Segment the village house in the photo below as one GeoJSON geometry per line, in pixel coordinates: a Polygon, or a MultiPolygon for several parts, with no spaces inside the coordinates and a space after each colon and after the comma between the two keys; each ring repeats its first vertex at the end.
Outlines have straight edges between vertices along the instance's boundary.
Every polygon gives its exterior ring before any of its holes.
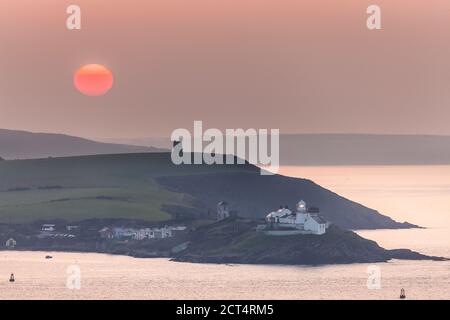
{"type": "Polygon", "coordinates": [[[219,221],[226,219],[230,217],[236,217],[237,215],[237,210],[233,209],[231,209],[229,204],[225,201],[220,201],[217,205],[217,211],[216,220],[219,221]]]}
{"type": "Polygon", "coordinates": [[[172,229],[165,227],[164,228],[156,229],[155,230],[155,238],[158,239],[162,239],[172,237],[172,229]]]}
{"type": "Polygon", "coordinates": [[[115,238],[132,238],[136,231],[135,229],[118,227],[117,228],[113,228],[114,239],[115,238]]]}
{"type": "Polygon", "coordinates": [[[100,236],[101,238],[112,239],[114,238],[114,231],[112,229],[108,227],[105,227],[100,230],[99,229],[100,236]]]}
{"type": "Polygon", "coordinates": [[[217,206],[217,219],[218,221],[223,220],[229,217],[230,215],[229,207],[228,203],[224,201],[220,201],[217,206]]]}
{"type": "Polygon", "coordinates": [[[55,224],[43,224],[41,230],[42,231],[51,232],[55,231],[55,226],[56,228],[55,224]]]}
{"type": "Polygon", "coordinates": [[[39,235],[37,235],[37,238],[41,239],[48,238],[73,238],[77,237],[74,234],[59,232],[56,231],[56,225],[54,224],[43,224],[41,228],[41,231],[39,235]]]}
{"type": "Polygon", "coordinates": [[[46,232],[42,232],[36,237],[40,239],[49,238],[75,238],[76,236],[72,234],[64,233],[46,232]]]}
{"type": "Polygon", "coordinates": [[[185,226],[171,226],[169,227],[172,231],[172,233],[181,232],[185,231],[186,229],[187,231],[187,227],[185,226]]]}
{"type": "Polygon", "coordinates": [[[155,233],[154,229],[146,228],[142,229],[140,229],[135,231],[132,237],[134,241],[135,240],[138,240],[151,239],[155,238],[155,233]]]}
{"type": "Polygon", "coordinates": [[[66,225],[66,230],[69,231],[75,231],[79,229],[79,226],[75,225],[68,225],[67,227],[66,225]]]}
{"type": "Polygon", "coordinates": [[[292,212],[287,206],[282,207],[278,210],[270,213],[266,216],[266,226],[265,230],[278,230],[275,234],[282,234],[283,230],[287,232],[293,231],[297,231],[302,234],[313,234],[320,235],[325,234],[329,224],[319,213],[319,209],[314,207],[308,208],[303,200],[298,202],[296,208],[296,212],[292,212]]]}
{"type": "Polygon", "coordinates": [[[14,248],[16,248],[14,247],[18,244],[17,243],[14,239],[11,238],[7,240],[5,244],[6,247],[11,249],[14,248]]]}
{"type": "Polygon", "coordinates": [[[177,226],[171,227],[166,226],[159,228],[144,228],[140,229],[117,227],[110,228],[108,227],[102,228],[99,232],[101,237],[107,239],[129,239],[136,240],[140,241],[146,239],[163,239],[173,237],[175,232],[180,232],[184,231],[188,228],[184,226],[177,226]]]}

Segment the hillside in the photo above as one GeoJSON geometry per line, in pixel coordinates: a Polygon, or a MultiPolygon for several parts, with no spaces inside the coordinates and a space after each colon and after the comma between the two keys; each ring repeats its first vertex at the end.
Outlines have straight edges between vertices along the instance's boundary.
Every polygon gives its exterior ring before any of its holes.
{"type": "MultiPolygon", "coordinates": [[[[450,164],[450,136],[428,135],[404,135],[382,134],[341,134],[332,133],[328,134],[280,134],[280,165],[305,165],[309,166],[336,165],[441,165],[450,164]]],[[[152,145],[168,149],[172,146],[169,138],[141,138],[139,139],[109,139],[105,142],[122,143],[136,145],[152,145]]]]}
{"type": "Polygon", "coordinates": [[[242,172],[238,174],[228,174],[218,173],[213,176],[206,174],[196,174],[188,178],[176,176],[158,177],[157,181],[173,192],[184,193],[202,202],[209,208],[214,208],[219,201],[224,200],[230,203],[240,216],[256,219],[264,217],[267,213],[282,206],[287,205],[292,208],[300,199],[305,200],[309,206],[320,207],[321,214],[330,221],[343,228],[348,229],[407,228],[414,226],[408,223],[399,223],[386,216],[382,215],[377,211],[342,197],[335,193],[316,184],[311,180],[295,178],[278,175],[267,176],[246,172],[242,172]]]}
{"type": "MultiPolygon", "coordinates": [[[[281,165],[419,165],[429,165],[450,164],[450,136],[416,135],[333,134],[281,134],[280,139],[280,159],[281,165]]],[[[99,142],[61,134],[35,133],[20,131],[0,129],[0,158],[9,159],[31,159],[102,154],[115,154],[149,152],[163,152],[170,148],[170,138],[125,139],[106,139],[108,143],[104,142],[99,142]],[[159,147],[145,147],[145,145],[155,145],[159,147]]]]}
{"type": "MultiPolygon", "coordinates": [[[[302,235],[270,236],[256,230],[256,226],[263,221],[234,217],[219,221],[194,221],[188,225],[187,231],[179,232],[172,238],[133,240],[108,239],[100,237],[98,230],[107,225],[121,226],[131,221],[103,220],[94,219],[78,222],[79,229],[72,231],[76,237],[40,237],[38,231],[41,225],[37,222],[33,224],[0,224],[0,241],[5,242],[13,235],[19,244],[14,250],[37,251],[94,252],[131,256],[142,258],[153,258],[160,257],[171,258],[176,261],[200,263],[276,264],[295,265],[311,265],[384,262],[394,259],[448,261],[442,257],[427,256],[407,249],[386,250],[373,241],[365,239],[351,231],[346,231],[334,225],[329,226],[325,235],[302,235]]],[[[142,221],[135,221],[134,228],[151,227],[149,223],[142,221]]],[[[59,221],[59,230],[65,230],[63,221],[59,221]]]]}
{"type": "Polygon", "coordinates": [[[134,153],[139,152],[159,152],[164,150],[150,147],[132,146],[123,144],[103,143],[61,134],[35,133],[20,131],[8,130],[0,129],[0,157],[7,159],[32,159],[52,157],[61,157],[83,155],[106,154],[134,153]]]}
{"type": "Polygon", "coordinates": [[[190,244],[186,250],[175,256],[175,261],[182,261],[204,263],[272,264],[307,265],[358,263],[368,263],[385,262],[392,259],[429,260],[442,261],[447,259],[439,257],[430,257],[406,249],[386,250],[373,241],[365,239],[351,231],[346,231],[332,225],[328,229],[326,234],[321,236],[313,235],[269,236],[259,232],[255,232],[256,222],[251,220],[237,219],[230,218],[216,223],[200,227],[196,232],[191,235],[190,244]]]}
{"type": "Polygon", "coordinates": [[[43,159],[0,161],[0,222],[27,222],[45,219],[61,219],[76,221],[94,218],[122,218],[155,221],[163,221],[184,213],[193,217],[198,210],[193,207],[202,207],[194,199],[182,193],[171,192],[154,179],[159,176],[228,172],[249,170],[246,166],[233,167],[225,166],[212,167],[206,166],[176,166],[172,164],[169,153],[148,153],[143,154],[104,155],[43,159]],[[173,212],[174,207],[177,211],[173,212]]]}
{"type": "Polygon", "coordinates": [[[201,216],[215,216],[217,201],[227,200],[242,217],[260,218],[281,204],[293,206],[300,199],[305,199],[310,206],[320,206],[323,216],[340,227],[349,229],[400,228],[412,227],[411,225],[398,223],[374,210],[368,208],[344,198],[308,180],[279,176],[261,176],[257,167],[250,165],[188,165],[176,166],[172,164],[169,153],[149,153],[141,154],[105,155],[29,160],[0,161],[0,222],[26,222],[45,219],[61,219],[76,221],[92,218],[123,218],[153,221],[162,221],[174,218],[195,218],[201,216]]]}

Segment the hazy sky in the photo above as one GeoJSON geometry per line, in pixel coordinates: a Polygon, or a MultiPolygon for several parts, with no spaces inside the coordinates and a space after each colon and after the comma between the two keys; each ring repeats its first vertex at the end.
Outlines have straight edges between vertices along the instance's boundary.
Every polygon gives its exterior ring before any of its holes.
{"type": "Polygon", "coordinates": [[[143,137],[168,135],[174,128],[185,127],[191,128],[193,120],[203,120],[207,127],[232,128],[280,128],[282,132],[357,132],[450,134],[450,1],[445,0],[187,0],[0,0],[0,128],[20,129],[44,132],[59,132],[88,137],[143,137]],[[115,87],[104,97],[84,97],[73,88],[72,74],[82,64],[99,63],[108,66],[115,75],[115,87]],[[66,8],[70,4],[79,4],[82,10],[82,31],[70,31],[65,28],[66,8]],[[366,10],[369,4],[379,4],[382,10],[382,31],[369,31],[366,27],[366,10]]]}

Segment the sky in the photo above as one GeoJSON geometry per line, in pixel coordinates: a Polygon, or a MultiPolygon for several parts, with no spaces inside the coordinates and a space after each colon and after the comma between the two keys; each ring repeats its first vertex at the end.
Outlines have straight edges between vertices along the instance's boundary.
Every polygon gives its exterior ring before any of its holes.
{"type": "Polygon", "coordinates": [[[446,0],[213,0],[94,0],[1,0],[0,8],[0,128],[63,133],[85,137],[114,138],[165,137],[177,128],[192,128],[194,120],[202,120],[206,128],[279,128],[282,133],[318,133],[322,132],[363,133],[450,134],[450,2],[446,0]],[[86,97],[74,88],[72,76],[79,67],[91,63],[104,64],[114,73],[114,88],[102,97],[86,97]],[[82,30],[66,29],[66,8],[72,4],[80,5],[82,15],[82,30]],[[367,30],[367,7],[372,4],[380,5],[382,30],[367,30]]]}

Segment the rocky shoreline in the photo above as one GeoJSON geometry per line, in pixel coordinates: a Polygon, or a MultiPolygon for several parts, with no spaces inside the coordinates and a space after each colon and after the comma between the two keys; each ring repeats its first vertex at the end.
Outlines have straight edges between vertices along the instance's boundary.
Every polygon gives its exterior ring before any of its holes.
{"type": "MultiPolygon", "coordinates": [[[[305,235],[271,236],[255,230],[259,221],[236,217],[232,217],[221,221],[208,223],[195,227],[191,226],[189,231],[178,236],[166,239],[146,239],[141,241],[104,239],[89,233],[72,239],[51,238],[41,239],[28,235],[16,235],[16,240],[21,244],[10,250],[25,251],[41,251],[98,253],[128,256],[138,258],[169,258],[174,261],[198,263],[297,265],[319,265],[386,262],[392,259],[447,261],[447,258],[428,256],[406,249],[387,250],[379,246],[376,242],[365,239],[351,231],[344,230],[334,225],[330,225],[325,235],[305,235]]],[[[5,241],[5,235],[0,240],[5,241]]]]}
{"type": "Polygon", "coordinates": [[[376,242],[365,239],[353,232],[344,230],[332,225],[325,235],[307,235],[271,236],[255,232],[253,227],[254,222],[250,220],[236,219],[205,226],[198,230],[191,241],[191,245],[184,251],[175,256],[173,260],[178,261],[198,263],[223,263],[256,264],[310,265],[317,265],[386,262],[393,259],[418,260],[447,261],[447,258],[430,256],[425,255],[406,249],[387,250],[379,246],[376,242]]]}

